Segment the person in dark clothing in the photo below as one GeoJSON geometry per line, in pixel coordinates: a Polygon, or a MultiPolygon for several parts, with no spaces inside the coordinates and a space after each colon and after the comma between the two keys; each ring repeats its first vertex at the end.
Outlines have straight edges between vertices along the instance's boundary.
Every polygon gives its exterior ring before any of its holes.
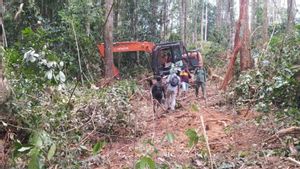
{"type": "Polygon", "coordinates": [[[202,92],[204,100],[205,98],[206,100],[206,84],[207,74],[205,70],[202,66],[198,66],[200,67],[196,68],[195,73],[195,84],[196,82],[195,91],[196,97],[198,97],[199,89],[201,87],[202,92]]]}
{"type": "Polygon", "coordinates": [[[157,100],[161,105],[162,103],[162,101],[165,96],[165,92],[164,87],[162,83],[161,78],[159,75],[157,78],[156,76],[156,83],[150,86],[152,86],[151,92],[153,97],[153,98],[157,100]]]}

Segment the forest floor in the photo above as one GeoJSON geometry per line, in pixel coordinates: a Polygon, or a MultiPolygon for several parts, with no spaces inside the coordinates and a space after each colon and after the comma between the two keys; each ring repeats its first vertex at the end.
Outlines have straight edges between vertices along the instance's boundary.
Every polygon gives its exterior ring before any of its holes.
{"type": "MultiPolygon", "coordinates": [[[[133,168],[137,161],[144,155],[149,155],[156,163],[161,165],[166,164],[170,169],[177,168],[195,168],[200,169],[210,168],[210,162],[216,169],[256,169],[260,168],[269,169],[289,169],[298,168],[295,163],[290,162],[288,158],[274,154],[275,148],[280,148],[286,146],[277,139],[271,143],[265,141],[273,135],[275,127],[273,114],[266,115],[249,109],[238,109],[232,106],[226,104],[224,96],[218,89],[215,83],[209,81],[207,85],[207,102],[201,98],[196,98],[194,94],[194,89],[190,89],[186,96],[177,97],[178,107],[174,112],[167,112],[160,108],[154,113],[148,85],[141,83],[143,89],[139,89],[131,100],[135,114],[135,118],[132,123],[134,125],[123,129],[120,128],[117,134],[108,136],[109,138],[108,143],[104,148],[100,154],[101,160],[96,162],[92,165],[94,169],[114,169],[133,168]],[[192,148],[188,146],[189,139],[185,132],[189,129],[194,129],[200,137],[198,143],[192,148]],[[205,139],[203,139],[204,131],[207,132],[209,148],[211,152],[211,157],[210,159],[205,139]],[[174,135],[174,139],[166,139],[167,136],[174,135]],[[205,126],[203,130],[201,118],[205,126]]],[[[0,169],[1,167],[1,162],[5,163],[6,159],[4,150],[5,144],[5,137],[0,137],[0,169]]],[[[96,134],[94,139],[100,140],[104,137],[96,134]]]]}
{"type": "MultiPolygon", "coordinates": [[[[135,121],[135,131],[132,131],[138,135],[134,138],[129,136],[115,138],[113,142],[106,146],[101,154],[105,163],[94,168],[101,169],[112,168],[110,169],[132,168],[138,159],[145,154],[151,154],[152,159],[159,164],[167,164],[168,168],[182,168],[186,167],[199,168],[208,168],[211,161],[216,168],[225,169],[233,169],[237,168],[244,169],[268,168],[269,169],[280,168],[285,169],[298,167],[280,156],[273,156],[265,150],[265,147],[275,146],[283,146],[277,143],[266,145],[264,141],[271,136],[272,123],[271,120],[262,124],[257,123],[256,119],[262,118],[263,114],[249,110],[248,113],[246,109],[237,111],[232,107],[225,105],[224,97],[222,96],[214,83],[208,83],[207,88],[207,104],[203,99],[195,98],[193,89],[190,90],[185,97],[178,97],[178,102],[181,106],[173,112],[166,112],[160,109],[156,115],[153,114],[151,99],[147,97],[147,93],[142,93],[133,99],[132,102],[137,114],[135,121]],[[194,129],[200,136],[204,134],[201,119],[202,116],[207,134],[209,146],[211,153],[211,160],[206,147],[205,140],[200,139],[197,145],[192,148],[188,147],[189,140],[185,133],[189,129],[194,129]],[[172,133],[175,137],[173,143],[168,142],[166,138],[167,133],[172,133]],[[195,104],[197,108],[195,112],[195,104]]],[[[126,130],[123,134],[126,135],[126,130]]]]}

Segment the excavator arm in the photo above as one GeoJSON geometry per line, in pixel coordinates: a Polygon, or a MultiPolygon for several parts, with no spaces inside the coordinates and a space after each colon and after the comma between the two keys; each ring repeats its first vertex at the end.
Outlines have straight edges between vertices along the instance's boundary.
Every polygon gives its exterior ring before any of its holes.
{"type": "MultiPolygon", "coordinates": [[[[148,53],[152,53],[153,50],[155,46],[155,44],[151,42],[144,42],[132,41],[128,42],[117,42],[113,43],[112,53],[119,52],[130,52],[143,51],[148,53]]],[[[102,43],[98,45],[99,53],[100,51],[100,55],[103,59],[105,56],[105,50],[104,43],[102,43]]],[[[114,77],[115,77],[119,75],[119,71],[114,64],[113,67],[112,66],[114,77]]]]}
{"type": "MultiPolygon", "coordinates": [[[[117,42],[113,43],[113,46],[112,51],[115,52],[126,52],[143,51],[148,53],[152,53],[152,51],[155,46],[155,44],[151,42],[144,42],[132,41],[130,42],[117,42]]],[[[98,45],[98,48],[102,58],[103,56],[104,58],[104,52],[105,48],[104,47],[104,43],[100,43],[102,44],[98,45]]]]}

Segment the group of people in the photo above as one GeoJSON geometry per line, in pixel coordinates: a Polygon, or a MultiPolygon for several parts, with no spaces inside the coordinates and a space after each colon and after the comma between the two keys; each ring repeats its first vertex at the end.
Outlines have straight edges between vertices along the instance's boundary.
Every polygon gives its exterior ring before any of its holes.
{"type": "MultiPolygon", "coordinates": [[[[189,89],[190,83],[190,79],[192,78],[191,74],[188,69],[189,68],[182,69],[184,70],[179,70],[175,68],[171,68],[170,73],[166,78],[165,84],[164,82],[163,84],[161,77],[157,77],[156,79],[157,81],[156,86],[153,87],[152,90],[153,97],[159,101],[161,104],[164,97],[166,101],[165,104],[167,106],[168,110],[175,110],[176,102],[176,97],[179,96],[179,92],[181,89],[180,96],[185,96],[187,92],[189,89]],[[160,94],[155,94],[155,91],[160,92],[162,93],[160,94]],[[163,91],[156,90],[159,89],[163,91]]],[[[200,66],[195,69],[194,74],[194,79],[195,93],[196,97],[199,97],[199,88],[201,88],[202,92],[203,98],[206,99],[206,88],[205,90],[206,84],[207,74],[205,70],[202,66],[200,66]]]]}

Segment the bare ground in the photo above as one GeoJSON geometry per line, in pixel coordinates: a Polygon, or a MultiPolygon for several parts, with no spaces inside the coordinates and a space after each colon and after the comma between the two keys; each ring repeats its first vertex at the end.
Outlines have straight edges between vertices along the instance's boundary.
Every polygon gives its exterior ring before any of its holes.
{"type": "Polygon", "coordinates": [[[293,168],[297,168],[295,164],[290,163],[283,158],[269,156],[262,152],[265,138],[270,137],[270,133],[264,125],[256,125],[255,118],[260,116],[260,113],[244,110],[236,111],[232,108],[222,105],[223,99],[216,86],[217,85],[208,85],[208,94],[207,103],[202,99],[198,99],[194,96],[193,89],[184,97],[179,97],[179,102],[181,106],[174,112],[165,113],[161,108],[158,114],[153,114],[151,99],[147,93],[141,93],[132,101],[137,113],[135,121],[135,128],[136,138],[130,136],[117,139],[112,143],[106,147],[102,154],[105,164],[94,168],[101,169],[112,168],[110,169],[133,168],[138,158],[146,154],[151,154],[156,163],[162,164],[166,164],[171,168],[176,168],[179,166],[188,166],[194,168],[209,168],[209,160],[205,142],[200,140],[196,147],[192,148],[188,147],[188,139],[185,133],[187,129],[195,129],[199,135],[203,135],[200,117],[203,117],[208,138],[209,146],[211,150],[213,165],[217,168],[242,168],[246,169],[267,168],[280,168],[284,169],[293,168]],[[169,143],[165,138],[167,133],[173,133],[175,138],[173,143],[169,143]],[[199,110],[195,111],[195,104],[199,110]]]}

